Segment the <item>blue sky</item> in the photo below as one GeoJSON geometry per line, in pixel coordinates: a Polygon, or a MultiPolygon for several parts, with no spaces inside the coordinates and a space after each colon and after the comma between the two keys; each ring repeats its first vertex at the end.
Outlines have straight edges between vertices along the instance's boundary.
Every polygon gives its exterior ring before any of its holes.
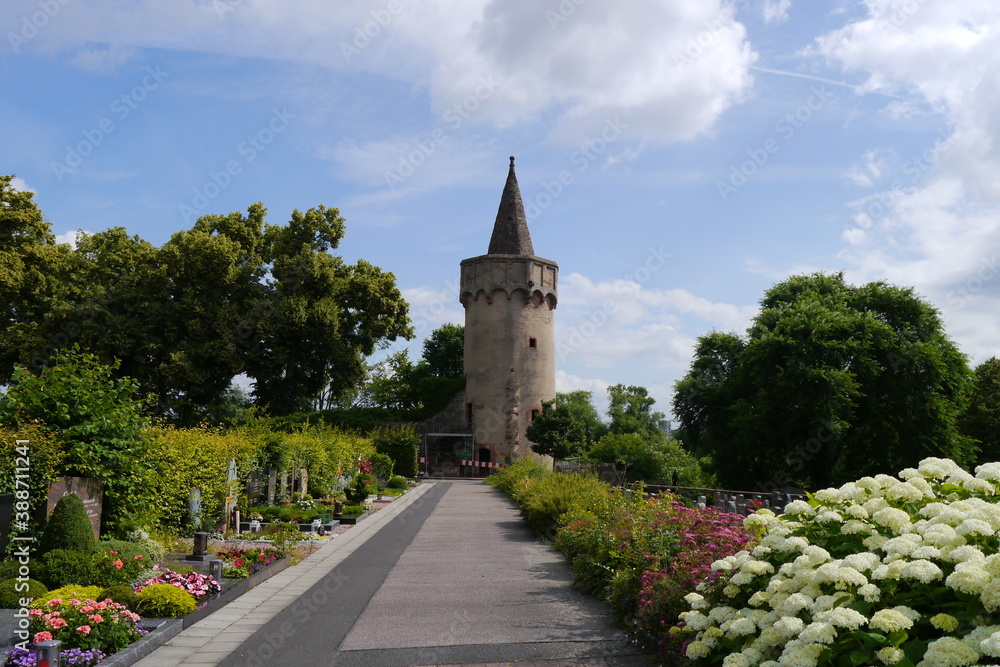
{"type": "Polygon", "coordinates": [[[339,208],[348,225],[340,252],[350,262],[362,257],[395,274],[417,325],[414,356],[423,337],[442,323],[464,320],[456,289],[460,260],[485,253],[510,156],[514,154],[536,253],[560,264],[560,302],[556,313],[558,390],[590,389],[601,399],[608,383],[645,385],[668,413],[673,383],[686,372],[696,338],[713,329],[744,331],[765,289],[794,273],[843,270],[853,283],[881,280],[913,287],[942,311],[948,333],[975,364],[997,354],[1000,229],[1000,6],[993,0],[869,0],[865,2],[611,0],[393,0],[361,2],[246,0],[13,0],[0,6],[0,173],[17,173],[19,187],[31,190],[61,239],[118,225],[157,245],[201,215],[242,210],[261,200],[273,223],[318,204],[339,208]]]}

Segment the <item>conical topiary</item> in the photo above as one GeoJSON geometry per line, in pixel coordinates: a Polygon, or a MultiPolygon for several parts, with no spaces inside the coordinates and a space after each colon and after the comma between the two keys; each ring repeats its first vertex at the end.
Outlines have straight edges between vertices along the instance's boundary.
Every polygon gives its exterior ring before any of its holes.
{"type": "Polygon", "coordinates": [[[81,499],[77,494],[71,493],[64,496],[59,500],[48,519],[38,544],[38,553],[43,554],[55,549],[65,549],[91,553],[95,547],[96,543],[92,526],[81,499]]]}

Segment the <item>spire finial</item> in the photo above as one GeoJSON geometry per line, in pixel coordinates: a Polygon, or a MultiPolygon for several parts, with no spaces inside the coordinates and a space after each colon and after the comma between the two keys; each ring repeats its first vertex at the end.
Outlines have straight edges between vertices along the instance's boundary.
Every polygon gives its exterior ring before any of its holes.
{"type": "Polygon", "coordinates": [[[534,255],[523,204],[514,169],[514,156],[510,156],[510,168],[502,196],[487,254],[534,255]]]}

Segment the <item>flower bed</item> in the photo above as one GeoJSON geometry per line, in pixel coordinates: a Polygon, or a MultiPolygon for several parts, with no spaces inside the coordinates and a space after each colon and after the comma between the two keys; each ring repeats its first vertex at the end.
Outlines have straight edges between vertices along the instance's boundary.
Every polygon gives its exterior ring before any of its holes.
{"type": "Polygon", "coordinates": [[[1000,662],[1000,651],[1000,495],[1000,462],[978,466],[975,477],[949,460],[930,458],[896,476],[879,475],[818,492],[807,502],[792,502],[781,519],[763,511],[745,521],[765,531],[759,545],[713,563],[714,579],[686,597],[691,607],[674,633],[687,639],[686,656],[697,663],[740,667],[897,665],[901,667],[952,667],[1000,662]]]}

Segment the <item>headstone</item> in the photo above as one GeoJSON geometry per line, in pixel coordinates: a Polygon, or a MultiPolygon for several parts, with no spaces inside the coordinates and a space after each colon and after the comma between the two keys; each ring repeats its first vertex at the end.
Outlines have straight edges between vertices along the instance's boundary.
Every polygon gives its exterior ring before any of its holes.
{"type": "Polygon", "coordinates": [[[200,527],[202,522],[201,513],[202,508],[201,497],[201,493],[199,487],[195,487],[190,490],[188,501],[188,511],[191,522],[195,527],[200,527]]]}
{"type": "Polygon", "coordinates": [[[100,539],[100,527],[103,497],[102,483],[97,479],[76,477],[62,477],[50,484],[47,501],[47,516],[51,513],[55,506],[62,497],[71,493],[77,494],[81,499],[91,523],[96,539],[100,539]]]}

